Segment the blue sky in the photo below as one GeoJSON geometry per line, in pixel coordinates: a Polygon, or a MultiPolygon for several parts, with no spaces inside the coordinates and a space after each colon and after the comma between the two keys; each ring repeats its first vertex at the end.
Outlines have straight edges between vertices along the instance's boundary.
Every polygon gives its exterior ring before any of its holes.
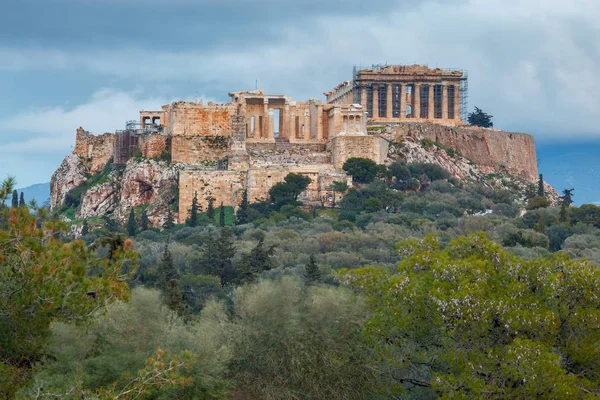
{"type": "Polygon", "coordinates": [[[600,2],[593,0],[408,0],[333,1],[239,0],[23,0],[4,3],[0,21],[0,176],[15,175],[21,187],[48,180],[65,155],[72,151],[77,126],[98,133],[120,129],[126,120],[136,118],[138,109],[154,109],[172,101],[200,99],[227,101],[227,92],[253,88],[256,80],[267,92],[288,94],[298,99],[322,98],[322,92],[351,77],[353,64],[395,63],[464,68],[469,71],[469,107],[477,106],[494,115],[497,128],[533,134],[540,146],[581,143],[588,164],[596,160],[590,144],[599,139],[598,116],[600,105],[600,2]]]}

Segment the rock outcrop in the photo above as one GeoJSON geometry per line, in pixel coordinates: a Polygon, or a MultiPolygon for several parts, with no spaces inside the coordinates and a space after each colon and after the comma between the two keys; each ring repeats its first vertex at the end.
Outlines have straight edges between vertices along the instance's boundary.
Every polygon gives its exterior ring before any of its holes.
{"type": "Polygon", "coordinates": [[[50,205],[51,209],[53,210],[62,205],[68,192],[72,189],[80,185],[86,181],[85,170],[81,157],[75,154],[69,154],[63,161],[58,169],[53,173],[50,184],[51,188],[50,205]]]}

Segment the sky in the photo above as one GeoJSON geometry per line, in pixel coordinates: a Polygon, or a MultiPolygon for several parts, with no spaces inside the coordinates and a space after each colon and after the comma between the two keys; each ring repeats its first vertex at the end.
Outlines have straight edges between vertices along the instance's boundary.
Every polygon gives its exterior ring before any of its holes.
{"type": "MultiPolygon", "coordinates": [[[[596,0],[343,0],[167,0],[23,0],[4,3],[0,19],[0,177],[15,175],[20,187],[47,181],[65,156],[72,151],[78,126],[97,134],[123,128],[126,120],[137,119],[139,109],[151,110],[176,100],[208,100],[226,102],[228,92],[260,87],[273,94],[287,94],[299,100],[323,97],[322,93],[352,76],[353,65],[392,64],[425,64],[431,67],[458,68],[469,71],[469,109],[477,106],[494,116],[495,127],[509,131],[531,133],[541,148],[581,145],[588,163],[594,163],[600,132],[597,119],[600,105],[600,1],[596,0]]],[[[541,164],[560,172],[575,166],[568,163],[557,169],[546,156],[541,164]]],[[[558,186],[566,184],[562,178],[546,173],[546,179],[558,186]]],[[[589,201],[600,201],[600,188],[590,195],[589,201]]]]}

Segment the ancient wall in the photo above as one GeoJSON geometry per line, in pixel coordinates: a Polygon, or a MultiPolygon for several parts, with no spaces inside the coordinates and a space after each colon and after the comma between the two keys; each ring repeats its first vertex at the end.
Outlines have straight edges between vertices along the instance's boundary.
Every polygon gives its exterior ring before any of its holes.
{"type": "Polygon", "coordinates": [[[340,170],[347,159],[355,157],[366,158],[373,160],[379,164],[383,164],[387,156],[389,142],[385,139],[377,135],[341,135],[332,139],[330,146],[332,154],[332,161],[333,165],[336,169],[340,170]]]}
{"type": "Polygon", "coordinates": [[[168,137],[164,135],[153,134],[155,135],[146,135],[140,136],[138,143],[140,149],[143,156],[149,158],[160,157],[166,149],[167,151],[168,137]]]}
{"type": "Polygon", "coordinates": [[[178,102],[163,107],[165,123],[168,132],[175,136],[224,136],[229,137],[231,130],[231,118],[235,111],[235,106],[231,104],[215,104],[211,103],[207,104],[192,102],[178,102]]]}
{"type": "Polygon", "coordinates": [[[173,136],[171,139],[171,149],[172,162],[182,162],[190,164],[201,164],[208,161],[214,161],[226,158],[227,154],[227,139],[222,136],[220,138],[201,136],[194,137],[186,136],[173,136]]]}
{"type": "Polygon", "coordinates": [[[86,131],[81,127],[77,129],[74,153],[82,158],[82,162],[89,170],[93,174],[101,171],[113,155],[115,135],[110,133],[106,133],[102,135],[94,135],[86,131]]]}
{"type": "Polygon", "coordinates": [[[450,127],[434,124],[399,123],[390,127],[390,133],[386,135],[392,140],[407,136],[411,136],[418,139],[425,138],[456,150],[460,152],[463,156],[475,162],[484,173],[508,173],[534,183],[538,178],[538,172],[534,139],[531,135],[474,127],[450,127]]]}

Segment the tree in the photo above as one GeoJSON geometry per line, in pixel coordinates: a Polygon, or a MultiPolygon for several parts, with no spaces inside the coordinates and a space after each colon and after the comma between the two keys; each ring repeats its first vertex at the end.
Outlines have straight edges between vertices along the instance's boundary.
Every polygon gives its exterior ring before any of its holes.
{"type": "Polygon", "coordinates": [[[225,208],[223,204],[223,202],[221,202],[221,204],[219,212],[219,225],[220,227],[224,227],[225,225],[225,208]]]}
{"type": "Polygon", "coordinates": [[[493,124],[492,120],[493,116],[484,112],[479,108],[475,106],[475,112],[469,113],[468,117],[468,121],[469,125],[482,127],[487,128],[492,128],[493,124]]]}
{"type": "Polygon", "coordinates": [[[269,194],[274,205],[278,209],[285,205],[297,205],[297,198],[308,186],[311,182],[311,178],[300,174],[290,173],[284,178],[284,182],[280,182],[276,184],[270,189],[269,194]]]}
{"type": "Polygon", "coordinates": [[[333,193],[333,199],[332,206],[335,207],[336,205],[336,193],[344,193],[348,190],[348,186],[347,181],[333,181],[329,188],[333,193]]]}
{"type": "Polygon", "coordinates": [[[81,235],[84,236],[86,236],[89,232],[89,226],[87,220],[84,220],[82,227],[81,235]]]}
{"type": "Polygon", "coordinates": [[[172,280],[178,281],[179,275],[174,265],[172,255],[169,249],[169,240],[165,244],[162,259],[159,265],[158,270],[158,277],[157,286],[165,293],[168,287],[168,283],[172,280]]]}
{"type": "Polygon", "coordinates": [[[12,208],[17,208],[19,205],[19,199],[17,190],[13,190],[12,195],[12,205],[11,203],[12,208]]]}
{"type": "Polygon", "coordinates": [[[320,282],[322,277],[318,266],[315,259],[314,255],[310,254],[309,263],[305,266],[304,273],[304,277],[305,283],[309,285],[320,282]]]}
{"type": "Polygon", "coordinates": [[[170,207],[168,208],[167,217],[163,226],[165,229],[169,229],[173,227],[175,224],[174,216],[173,215],[171,211],[170,207]]]}
{"type": "Polygon", "coordinates": [[[436,396],[443,398],[583,398],[590,394],[594,397],[600,390],[600,358],[596,347],[600,340],[600,330],[596,324],[590,325],[590,318],[600,318],[600,300],[597,295],[600,273],[592,264],[584,260],[573,261],[563,254],[527,261],[511,254],[489,240],[483,233],[453,240],[443,248],[436,237],[428,236],[423,240],[411,239],[397,245],[403,260],[394,274],[383,268],[372,267],[338,271],[336,275],[343,284],[351,286],[364,294],[373,307],[373,317],[366,324],[366,339],[373,342],[383,362],[382,376],[390,377],[389,387],[400,386],[413,391],[415,399],[436,396]]]}
{"type": "Polygon", "coordinates": [[[26,207],[26,203],[24,197],[24,193],[22,192],[21,191],[19,201],[19,205],[17,206],[22,207],[26,207]]]}
{"type": "MultiPolygon", "coordinates": [[[[113,254],[112,258],[97,258],[94,251],[88,248],[82,240],[66,243],[56,238],[61,234],[66,234],[66,226],[59,221],[47,219],[39,227],[36,223],[37,214],[45,212],[41,208],[30,214],[25,208],[2,209],[6,217],[7,229],[0,229],[0,339],[0,398],[14,398],[15,392],[30,380],[32,367],[44,356],[52,322],[77,322],[86,320],[95,309],[101,308],[111,300],[128,297],[128,288],[122,270],[125,263],[136,261],[131,242],[126,240],[113,254]]],[[[7,192],[4,184],[0,186],[1,202],[6,199],[7,192]]]]}
{"type": "Polygon", "coordinates": [[[241,203],[240,204],[236,212],[236,224],[239,225],[245,224],[250,222],[248,214],[248,208],[249,204],[248,199],[248,195],[247,190],[244,190],[241,203]]]}
{"type": "Polygon", "coordinates": [[[275,245],[265,248],[264,244],[264,239],[262,236],[255,247],[248,253],[243,256],[238,269],[239,273],[239,281],[246,283],[247,282],[252,282],[258,275],[264,271],[271,270],[274,265],[272,258],[275,250],[275,245]]]}
{"type": "Polygon", "coordinates": [[[133,207],[131,207],[130,210],[127,226],[127,231],[129,236],[133,237],[136,235],[137,229],[137,222],[135,216],[135,212],[133,207]]]}
{"type": "Polygon", "coordinates": [[[540,197],[545,197],[544,185],[543,176],[542,174],[539,174],[538,186],[537,191],[537,196],[540,197]]]}
{"type": "Polygon", "coordinates": [[[194,198],[193,196],[191,207],[189,211],[189,217],[186,221],[186,224],[191,227],[194,227],[198,225],[198,215],[200,211],[201,213],[201,206],[199,206],[197,196],[197,192],[194,192],[194,198]]]}
{"type": "Polygon", "coordinates": [[[385,170],[385,166],[381,166],[371,159],[363,158],[353,157],[346,160],[342,167],[344,171],[345,171],[352,176],[354,181],[362,183],[369,183],[382,174],[385,170]]]}
{"type": "Polygon", "coordinates": [[[212,221],[214,221],[215,213],[214,204],[215,198],[211,196],[209,196],[207,200],[208,201],[207,210],[207,214],[208,218],[212,221]]]}
{"type": "Polygon", "coordinates": [[[574,191],[573,187],[572,189],[564,189],[563,192],[563,196],[561,197],[562,201],[562,203],[566,205],[566,207],[570,207],[570,206],[573,202],[572,198],[573,196],[572,192],[574,191]]]}
{"type": "Polygon", "coordinates": [[[559,214],[559,222],[560,222],[569,226],[569,214],[565,201],[561,202],[561,206],[559,214]]]}
{"type": "Polygon", "coordinates": [[[144,209],[141,216],[140,225],[140,229],[141,231],[145,231],[148,230],[149,226],[149,219],[148,214],[146,209],[144,209]]]}
{"type": "Polygon", "coordinates": [[[236,271],[233,265],[233,258],[236,252],[234,242],[233,232],[227,227],[221,228],[217,239],[212,235],[209,236],[203,247],[199,265],[193,271],[194,273],[210,275],[219,277],[223,287],[232,283],[236,275],[236,271]]]}

